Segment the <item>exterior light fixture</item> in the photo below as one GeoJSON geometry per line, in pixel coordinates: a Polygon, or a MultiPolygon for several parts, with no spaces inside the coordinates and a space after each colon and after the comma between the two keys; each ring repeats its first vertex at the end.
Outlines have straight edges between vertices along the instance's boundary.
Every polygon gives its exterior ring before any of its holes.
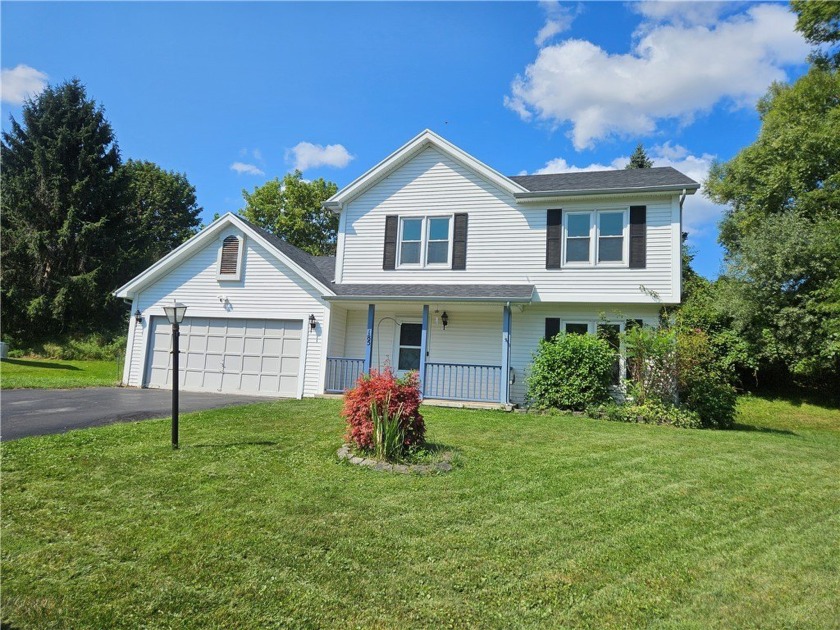
{"type": "Polygon", "coordinates": [[[172,440],[172,445],[173,449],[179,448],[178,421],[178,411],[179,403],[178,394],[179,372],[179,347],[180,325],[183,321],[187,306],[183,304],[175,302],[170,306],[165,306],[164,310],[167,317],[172,326],[172,440]]]}
{"type": "Polygon", "coordinates": [[[308,321],[311,330],[315,330],[317,325],[316,319],[314,314],[310,314],[308,321]]]}
{"type": "Polygon", "coordinates": [[[139,308],[135,311],[134,316],[135,322],[138,324],[142,323],[143,319],[141,311],[140,312],[139,308]]]}
{"type": "Polygon", "coordinates": [[[441,321],[443,329],[444,330],[445,330],[449,322],[448,314],[444,311],[441,315],[441,321]]]}

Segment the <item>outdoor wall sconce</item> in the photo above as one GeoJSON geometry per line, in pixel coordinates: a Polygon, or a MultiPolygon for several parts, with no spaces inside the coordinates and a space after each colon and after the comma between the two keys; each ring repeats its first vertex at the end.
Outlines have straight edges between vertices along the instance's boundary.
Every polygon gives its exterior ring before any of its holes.
{"type": "Polygon", "coordinates": [[[310,314],[308,321],[309,321],[309,325],[311,330],[315,330],[317,325],[316,319],[314,314],[310,314]]]}
{"type": "Polygon", "coordinates": [[[139,308],[135,311],[134,316],[135,322],[138,324],[142,323],[143,319],[141,311],[140,312],[139,308]]]}
{"type": "Polygon", "coordinates": [[[441,321],[443,330],[445,330],[449,322],[448,314],[444,311],[441,315],[441,321]]]}

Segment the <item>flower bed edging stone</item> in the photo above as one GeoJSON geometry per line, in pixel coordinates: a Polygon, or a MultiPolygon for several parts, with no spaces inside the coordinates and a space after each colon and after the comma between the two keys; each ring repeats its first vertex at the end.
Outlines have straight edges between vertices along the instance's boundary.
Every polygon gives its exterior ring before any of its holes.
{"type": "Polygon", "coordinates": [[[345,460],[352,464],[367,467],[379,471],[407,474],[414,473],[426,474],[436,472],[449,472],[453,468],[451,462],[452,456],[452,452],[447,452],[442,455],[442,461],[432,464],[404,464],[390,463],[368,458],[361,457],[353,454],[349,444],[345,444],[337,450],[337,455],[340,460],[345,460]]]}

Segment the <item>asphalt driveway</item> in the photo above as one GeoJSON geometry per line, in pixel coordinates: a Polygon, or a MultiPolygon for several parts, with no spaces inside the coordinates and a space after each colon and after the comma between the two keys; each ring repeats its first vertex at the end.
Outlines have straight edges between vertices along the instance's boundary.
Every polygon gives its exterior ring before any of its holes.
{"type": "MultiPolygon", "coordinates": [[[[6,441],[31,436],[65,432],[69,430],[103,425],[121,421],[132,421],[152,418],[169,417],[171,413],[171,390],[104,387],[65,390],[35,389],[3,390],[0,394],[0,439],[6,441]]],[[[243,395],[187,392],[180,392],[180,413],[267,401],[271,399],[243,395]]]]}

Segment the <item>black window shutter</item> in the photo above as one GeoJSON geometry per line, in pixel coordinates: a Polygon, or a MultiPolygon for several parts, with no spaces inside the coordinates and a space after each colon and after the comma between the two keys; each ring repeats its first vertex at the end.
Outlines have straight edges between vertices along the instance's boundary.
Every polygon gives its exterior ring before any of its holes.
{"type": "Polygon", "coordinates": [[[453,242],[453,251],[452,270],[466,270],[467,231],[468,225],[468,213],[456,213],[454,217],[453,242]]]}
{"type": "Polygon", "coordinates": [[[396,266],[397,236],[398,226],[398,216],[394,215],[386,215],[383,262],[383,270],[394,270],[396,266]]]}
{"type": "Polygon", "coordinates": [[[546,249],[546,269],[560,269],[562,265],[562,258],[561,254],[562,242],[562,234],[561,230],[562,224],[562,209],[548,209],[547,214],[546,249]]]}
{"type": "Polygon", "coordinates": [[[548,342],[555,337],[560,331],[560,318],[545,318],[545,338],[548,342]]]}
{"type": "Polygon", "coordinates": [[[630,206],[629,245],[629,268],[646,268],[646,206],[630,206]]]}

